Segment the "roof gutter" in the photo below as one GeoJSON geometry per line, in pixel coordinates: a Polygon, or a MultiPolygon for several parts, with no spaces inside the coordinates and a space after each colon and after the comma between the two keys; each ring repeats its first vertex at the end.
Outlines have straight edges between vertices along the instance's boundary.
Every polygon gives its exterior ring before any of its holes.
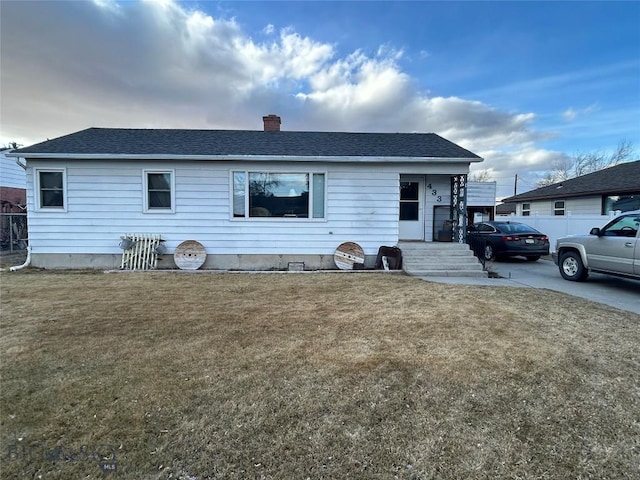
{"type": "Polygon", "coordinates": [[[466,158],[432,157],[399,157],[377,156],[302,156],[280,155],[183,155],[161,154],[79,154],[49,153],[25,153],[8,154],[8,156],[35,159],[95,160],[181,160],[204,161],[262,161],[266,162],[281,161],[313,162],[348,163],[419,163],[427,161],[432,162],[461,163],[480,162],[484,160],[480,157],[466,158]]]}

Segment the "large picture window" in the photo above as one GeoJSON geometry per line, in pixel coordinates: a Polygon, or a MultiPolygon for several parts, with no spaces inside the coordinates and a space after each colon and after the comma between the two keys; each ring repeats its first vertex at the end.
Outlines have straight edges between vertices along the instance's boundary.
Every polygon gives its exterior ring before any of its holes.
{"type": "Polygon", "coordinates": [[[320,219],[325,217],[325,173],[284,173],[262,172],[246,172],[234,171],[233,175],[233,218],[256,218],[260,217],[285,218],[313,218],[320,219]]]}
{"type": "Polygon", "coordinates": [[[144,171],[145,191],[145,212],[174,212],[174,196],[173,171],[144,171]]]}
{"type": "Polygon", "coordinates": [[[36,176],[38,184],[38,193],[39,197],[38,206],[43,209],[65,209],[65,181],[64,170],[38,170],[36,176]]]}

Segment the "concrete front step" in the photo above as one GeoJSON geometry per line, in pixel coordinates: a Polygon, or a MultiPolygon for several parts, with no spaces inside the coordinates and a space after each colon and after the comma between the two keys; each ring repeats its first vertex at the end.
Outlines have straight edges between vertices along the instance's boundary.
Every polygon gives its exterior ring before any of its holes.
{"type": "Polygon", "coordinates": [[[433,255],[432,251],[423,255],[403,255],[403,259],[404,259],[412,263],[425,261],[429,262],[446,260],[457,263],[463,263],[465,262],[474,263],[478,260],[473,254],[463,255],[434,254],[433,255]]]}
{"type": "Polygon", "coordinates": [[[462,255],[473,254],[473,253],[468,245],[460,245],[460,246],[445,248],[440,247],[426,248],[418,248],[414,247],[404,248],[400,247],[403,253],[403,256],[411,256],[431,254],[445,255],[462,255]]]}
{"type": "Polygon", "coordinates": [[[466,251],[462,250],[454,250],[449,252],[447,251],[426,251],[416,252],[418,251],[408,252],[402,251],[403,258],[407,258],[411,259],[415,258],[438,257],[468,258],[470,257],[475,258],[471,250],[466,251]]]}
{"type": "Polygon", "coordinates": [[[406,271],[425,270],[475,270],[482,271],[482,266],[479,262],[473,263],[458,264],[448,263],[445,261],[440,262],[422,263],[406,263],[404,268],[406,271]]]}
{"type": "Polygon", "coordinates": [[[482,266],[467,244],[436,242],[401,242],[398,246],[402,250],[403,260],[403,268],[406,273],[417,276],[476,277],[488,277],[482,266]]]}
{"type": "Polygon", "coordinates": [[[482,270],[482,266],[479,261],[464,263],[450,263],[445,260],[437,262],[415,262],[403,263],[405,270],[445,270],[449,269],[454,270],[466,270],[464,269],[473,270],[482,270]]]}
{"type": "Polygon", "coordinates": [[[467,244],[455,242],[421,242],[418,241],[414,242],[399,242],[398,245],[400,247],[408,250],[415,249],[447,249],[464,248],[468,248],[467,244]]]}
{"type": "Polygon", "coordinates": [[[422,277],[449,277],[482,278],[487,278],[488,274],[486,271],[468,270],[451,271],[435,270],[417,270],[415,271],[407,271],[406,273],[413,276],[422,277]]]}

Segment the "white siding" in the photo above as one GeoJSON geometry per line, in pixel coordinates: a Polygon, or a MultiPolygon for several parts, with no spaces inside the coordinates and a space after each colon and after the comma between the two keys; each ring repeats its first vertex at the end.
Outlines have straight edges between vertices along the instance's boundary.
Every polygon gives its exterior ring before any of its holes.
{"type": "Polygon", "coordinates": [[[394,245],[397,241],[398,225],[399,175],[397,167],[343,164],[299,164],[295,165],[254,163],[205,162],[127,162],[83,161],[59,162],[30,160],[27,174],[30,242],[34,253],[58,253],[119,254],[119,236],[129,233],[161,233],[170,253],[184,240],[201,241],[209,254],[311,254],[332,255],[339,244],[346,241],[357,241],[372,256],[380,245],[394,245]],[[269,218],[233,219],[230,210],[230,171],[245,170],[302,171],[324,172],[327,176],[326,219],[275,219],[269,218]],[[143,213],[143,169],[166,169],[175,171],[175,213],[143,213]],[[66,167],[67,202],[66,212],[34,208],[34,169],[57,168],[66,167]]]}
{"type": "Polygon", "coordinates": [[[0,186],[24,189],[26,188],[26,174],[24,169],[17,164],[15,158],[6,157],[3,153],[0,153],[0,186]]]}
{"type": "Polygon", "coordinates": [[[602,196],[591,196],[589,197],[581,197],[565,199],[565,210],[566,214],[578,215],[587,214],[593,214],[597,215],[601,214],[602,208],[602,196]]]}
{"type": "Polygon", "coordinates": [[[554,205],[556,201],[565,201],[565,214],[570,213],[576,215],[600,215],[602,208],[602,196],[586,196],[584,197],[565,198],[561,197],[549,200],[542,200],[527,202],[521,202],[517,204],[517,213],[522,214],[522,203],[529,203],[531,215],[554,215],[554,205]]]}

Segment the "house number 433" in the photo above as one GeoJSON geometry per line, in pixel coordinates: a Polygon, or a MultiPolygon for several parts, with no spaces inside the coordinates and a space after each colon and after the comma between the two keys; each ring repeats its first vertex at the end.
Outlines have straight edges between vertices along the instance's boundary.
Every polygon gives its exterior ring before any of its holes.
{"type": "Polygon", "coordinates": [[[429,184],[428,187],[431,191],[432,196],[437,197],[435,198],[436,202],[442,202],[442,196],[437,194],[437,189],[433,189],[431,188],[431,184],[429,184]]]}

